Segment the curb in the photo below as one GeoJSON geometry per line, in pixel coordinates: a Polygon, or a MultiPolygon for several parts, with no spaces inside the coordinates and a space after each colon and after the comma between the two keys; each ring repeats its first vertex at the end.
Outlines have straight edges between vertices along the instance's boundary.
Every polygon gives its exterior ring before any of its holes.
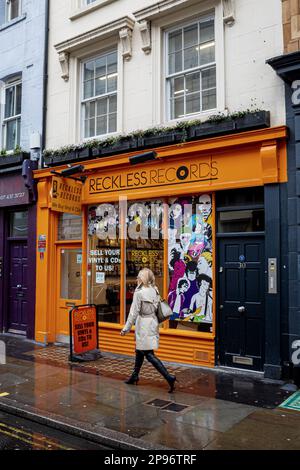
{"type": "Polygon", "coordinates": [[[29,405],[23,404],[8,398],[0,401],[0,411],[17,416],[42,425],[45,425],[52,428],[86,440],[106,446],[111,449],[120,451],[125,450],[129,451],[138,450],[154,451],[155,450],[170,450],[169,448],[161,446],[158,444],[154,445],[140,439],[131,437],[118,431],[114,431],[100,426],[94,426],[87,423],[78,422],[70,418],[60,416],[46,411],[42,411],[29,405]]]}

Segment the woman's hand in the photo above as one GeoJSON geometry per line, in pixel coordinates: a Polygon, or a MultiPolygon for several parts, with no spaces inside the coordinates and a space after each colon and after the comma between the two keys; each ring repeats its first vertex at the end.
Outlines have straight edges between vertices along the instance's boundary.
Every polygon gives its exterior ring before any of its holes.
{"type": "Polygon", "coordinates": [[[125,331],[122,330],[120,333],[121,336],[125,336],[126,332],[125,334],[125,331]]]}

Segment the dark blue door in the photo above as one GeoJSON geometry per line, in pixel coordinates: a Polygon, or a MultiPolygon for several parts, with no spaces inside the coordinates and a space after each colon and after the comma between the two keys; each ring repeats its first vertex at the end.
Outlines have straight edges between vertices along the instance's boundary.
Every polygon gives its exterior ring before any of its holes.
{"type": "Polygon", "coordinates": [[[28,266],[27,243],[23,242],[10,242],[9,285],[8,320],[8,331],[21,334],[26,334],[26,330],[28,325],[28,302],[29,298],[28,273],[28,266]]]}
{"type": "Polygon", "coordinates": [[[231,237],[219,240],[219,290],[219,356],[221,365],[256,370],[263,370],[264,358],[265,318],[264,313],[265,279],[264,254],[264,237],[231,237]]]}

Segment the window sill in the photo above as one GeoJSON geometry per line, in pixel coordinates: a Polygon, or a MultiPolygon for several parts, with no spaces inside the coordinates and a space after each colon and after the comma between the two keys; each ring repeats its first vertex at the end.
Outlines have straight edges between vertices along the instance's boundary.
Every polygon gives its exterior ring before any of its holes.
{"type": "Polygon", "coordinates": [[[0,32],[5,30],[17,24],[26,19],[27,16],[26,13],[19,17],[6,23],[1,25],[0,28],[0,32]]]}
{"type": "Polygon", "coordinates": [[[98,0],[93,3],[87,6],[74,10],[69,18],[72,22],[73,21],[86,15],[98,9],[111,3],[116,0],[98,0]]]}

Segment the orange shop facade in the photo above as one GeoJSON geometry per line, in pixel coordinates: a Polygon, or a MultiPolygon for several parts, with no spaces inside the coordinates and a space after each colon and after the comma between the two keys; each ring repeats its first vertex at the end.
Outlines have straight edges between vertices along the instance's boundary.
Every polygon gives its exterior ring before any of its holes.
{"type": "MultiPolygon", "coordinates": [[[[134,356],[134,331],[122,338],[120,333],[129,312],[139,270],[145,266],[153,270],[162,297],[168,300],[174,315],[161,326],[159,355],[163,360],[208,367],[223,366],[261,371],[268,377],[279,377],[281,373],[280,329],[281,293],[280,259],[281,243],[280,193],[287,180],[286,127],[276,127],[190,142],[155,149],[156,160],[130,165],[130,158],[142,152],[118,155],[83,162],[84,174],[87,178],[81,189],[81,203],[75,216],[56,206],[53,191],[57,186],[57,177],[47,168],[35,172],[38,189],[37,242],[37,278],[35,340],[41,343],[67,343],[69,339],[69,311],[74,305],[96,304],[99,323],[99,344],[102,351],[134,356]]],[[[65,166],[54,168],[58,174],[65,166]]]]}

